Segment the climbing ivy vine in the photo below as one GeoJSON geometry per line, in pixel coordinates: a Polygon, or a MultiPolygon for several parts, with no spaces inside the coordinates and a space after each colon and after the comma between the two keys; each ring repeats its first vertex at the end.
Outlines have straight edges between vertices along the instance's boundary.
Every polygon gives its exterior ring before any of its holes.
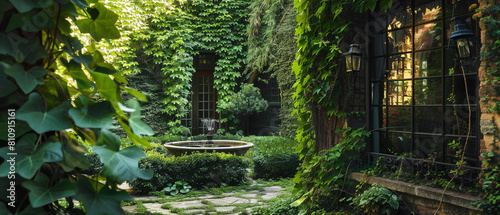
{"type": "Polygon", "coordinates": [[[128,193],[117,189],[118,184],[138,178],[148,179],[152,177],[152,171],[140,169],[137,161],[146,155],[138,146],[150,146],[140,135],[152,135],[153,131],[140,119],[141,109],[136,99],[122,100],[121,92],[145,101],[144,95],[134,89],[128,87],[128,81],[124,78],[123,73],[104,60],[106,55],[96,48],[98,42],[120,38],[121,33],[115,25],[119,16],[97,0],[82,0],[60,1],[51,0],[29,1],[0,1],[0,101],[1,148],[0,181],[3,193],[0,198],[0,214],[44,214],[49,211],[53,213],[124,214],[119,202],[131,199],[128,193]],[[98,177],[92,177],[82,174],[81,170],[89,168],[89,162],[85,154],[90,150],[98,154],[104,166],[103,173],[98,177]],[[115,129],[115,119],[135,145],[120,149],[120,139],[109,130],[115,129]],[[91,35],[87,42],[79,39],[71,27],[73,23],[81,34],[91,35]],[[80,201],[81,209],[74,208],[73,199],[80,201]],[[60,198],[66,198],[68,205],[57,204],[60,198]]]}
{"type": "Polygon", "coordinates": [[[328,201],[324,192],[324,185],[334,189],[341,189],[343,182],[338,177],[345,177],[345,163],[336,163],[339,157],[349,156],[349,152],[360,148],[354,146],[357,142],[354,137],[363,137],[361,131],[343,133],[340,126],[344,124],[346,101],[350,88],[344,80],[348,80],[346,72],[342,69],[343,61],[342,51],[340,46],[344,36],[348,32],[349,20],[349,15],[378,8],[385,11],[392,6],[392,0],[386,0],[378,1],[374,0],[354,1],[347,0],[335,1],[302,0],[294,2],[297,13],[297,25],[296,30],[298,51],[292,69],[296,77],[294,99],[296,100],[294,113],[298,116],[300,126],[297,131],[296,139],[300,142],[297,151],[303,160],[301,169],[294,180],[296,184],[296,192],[303,196],[295,203],[307,211],[313,210],[319,204],[313,200],[321,199],[328,201]],[[343,137],[348,142],[325,152],[319,152],[323,148],[329,148],[328,144],[339,144],[339,137],[343,137]],[[320,180],[308,173],[323,170],[331,173],[320,180]],[[319,140],[316,135],[326,137],[331,130],[336,131],[333,137],[319,140]],[[327,153],[327,157],[322,157],[322,153],[327,153]],[[332,169],[319,169],[327,166],[332,169]],[[335,157],[335,159],[323,159],[329,157],[335,157]]]}
{"type": "MultiPolygon", "coordinates": [[[[138,65],[131,65],[132,70],[148,73],[158,76],[162,79],[164,93],[161,98],[164,104],[163,111],[170,120],[168,126],[173,127],[180,125],[180,118],[184,117],[190,109],[189,100],[192,76],[195,72],[193,66],[193,58],[201,52],[215,52],[217,59],[214,75],[214,83],[219,103],[229,102],[230,97],[238,85],[246,54],[244,46],[244,35],[247,1],[238,1],[216,0],[205,1],[193,0],[183,1],[173,0],[166,5],[155,1],[135,1],[143,11],[152,13],[146,17],[147,28],[134,32],[130,36],[134,53],[128,54],[131,60],[137,61],[138,65]]],[[[229,113],[222,113],[226,117],[220,122],[227,122],[233,115],[229,113]]]]}
{"type": "Polygon", "coordinates": [[[297,25],[295,7],[294,9],[292,0],[282,0],[278,1],[270,0],[255,0],[249,7],[249,22],[247,26],[248,44],[247,64],[245,72],[251,83],[259,81],[264,74],[270,74],[269,77],[277,80],[280,89],[281,105],[279,116],[280,120],[280,134],[292,138],[296,136],[297,122],[297,117],[292,115],[294,101],[292,97],[294,90],[292,86],[295,82],[295,77],[291,72],[291,66],[294,60],[297,49],[295,31],[295,26],[297,25]]]}
{"type": "MultiPolygon", "coordinates": [[[[485,26],[487,39],[485,44],[487,48],[481,52],[481,60],[485,62],[487,75],[483,87],[487,93],[491,94],[480,100],[493,113],[498,117],[500,113],[500,102],[498,98],[500,94],[500,71],[499,67],[500,45],[500,7],[497,1],[489,1],[481,7],[477,8],[477,13],[472,17],[475,19],[480,19],[480,23],[485,26]]],[[[481,154],[483,165],[483,172],[481,180],[481,186],[484,192],[484,201],[480,201],[477,205],[484,208],[489,212],[493,214],[500,214],[500,154],[498,153],[499,147],[499,128],[495,126],[491,133],[486,135],[493,135],[492,147],[492,151],[481,154]]],[[[470,7],[473,8],[478,6],[476,4],[470,7]]]]}

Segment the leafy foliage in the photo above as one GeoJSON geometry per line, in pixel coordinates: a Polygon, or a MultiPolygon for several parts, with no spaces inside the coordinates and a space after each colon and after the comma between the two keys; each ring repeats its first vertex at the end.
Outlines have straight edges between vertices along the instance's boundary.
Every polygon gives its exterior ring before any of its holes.
{"type": "Polygon", "coordinates": [[[365,146],[364,139],[369,134],[361,128],[356,130],[350,128],[346,128],[342,132],[345,137],[341,139],[338,143],[331,148],[313,156],[308,162],[303,164],[300,172],[296,176],[294,180],[296,184],[294,193],[303,192],[301,198],[294,202],[294,205],[302,207],[302,210],[313,211],[317,209],[316,207],[327,209],[334,206],[330,202],[337,202],[343,191],[346,182],[345,178],[351,169],[349,168],[352,161],[358,156],[361,149],[365,146]]]}
{"type": "Polygon", "coordinates": [[[258,88],[253,86],[253,84],[243,84],[239,92],[232,94],[230,99],[228,103],[221,105],[220,109],[221,109],[227,112],[231,112],[236,115],[247,115],[261,112],[266,110],[269,105],[268,105],[267,101],[263,99],[258,88]]]}
{"type": "MultiPolygon", "coordinates": [[[[485,44],[486,48],[481,48],[482,66],[486,66],[486,73],[485,77],[481,83],[481,88],[487,93],[486,97],[481,99],[482,106],[489,107],[489,111],[497,117],[500,113],[500,101],[497,99],[500,94],[500,71],[499,67],[500,45],[500,22],[499,18],[500,10],[500,6],[495,2],[485,2],[484,6],[477,8],[477,13],[473,15],[473,19],[480,18],[480,23],[485,26],[486,34],[485,44]],[[489,97],[490,93],[497,97],[489,97]]],[[[500,156],[497,152],[499,139],[499,127],[495,126],[492,133],[488,134],[493,136],[493,141],[490,143],[492,147],[490,152],[481,154],[483,165],[482,184],[482,188],[485,194],[484,197],[485,201],[478,202],[477,204],[493,214],[500,213],[500,167],[499,162],[500,156]]],[[[472,7],[468,9],[474,9],[472,7]]]]}
{"type": "MultiPolygon", "coordinates": [[[[353,153],[359,150],[359,138],[367,134],[355,129],[351,134],[335,132],[332,138],[323,138],[321,142],[315,141],[320,137],[331,134],[331,130],[340,131],[338,126],[344,124],[346,101],[350,91],[349,82],[339,80],[349,80],[347,74],[343,68],[343,57],[341,53],[341,45],[348,32],[349,22],[346,18],[358,13],[369,10],[374,10],[378,5],[380,9],[387,10],[392,4],[392,0],[378,1],[374,0],[352,1],[348,0],[334,1],[304,0],[306,1],[294,1],[294,5],[297,10],[297,25],[296,30],[298,50],[292,68],[296,78],[293,97],[296,101],[293,113],[297,115],[299,124],[296,139],[299,143],[297,150],[303,162],[301,169],[295,179],[297,192],[302,191],[302,197],[296,201],[296,205],[302,205],[304,210],[309,211],[338,196],[344,183],[343,177],[353,153]],[[324,152],[319,152],[319,148],[328,148],[332,145],[334,147],[324,152]],[[326,127],[323,133],[316,133],[326,127]],[[337,141],[340,137],[344,137],[343,140],[337,141]]],[[[332,205],[323,205],[327,208],[332,205]]]]}
{"type": "MultiPolygon", "coordinates": [[[[243,44],[247,1],[225,1],[219,0],[201,1],[195,0],[185,1],[175,0],[167,3],[154,1],[130,1],[146,14],[142,16],[147,27],[136,31],[130,34],[132,49],[126,51],[127,59],[136,61],[137,65],[127,64],[123,57],[120,62],[134,71],[158,77],[162,82],[160,86],[164,93],[161,97],[155,99],[162,102],[162,110],[166,118],[173,119],[167,123],[170,128],[176,128],[180,123],[179,119],[186,115],[190,108],[189,100],[191,85],[191,79],[194,72],[193,63],[193,57],[202,52],[215,52],[218,58],[214,74],[214,82],[218,95],[218,102],[223,103],[228,102],[238,83],[237,79],[241,77],[241,71],[245,54],[243,44]]],[[[223,113],[224,116],[232,117],[232,113],[223,113]]]]}
{"type": "Polygon", "coordinates": [[[128,82],[123,76],[123,71],[116,70],[114,66],[104,60],[104,55],[96,47],[99,41],[112,39],[120,37],[120,31],[115,26],[119,16],[97,0],[79,0],[65,1],[44,0],[40,1],[0,1],[0,81],[2,88],[0,110],[10,115],[1,115],[0,122],[1,126],[16,125],[8,130],[16,136],[2,134],[1,139],[9,142],[9,146],[0,148],[2,158],[0,184],[15,184],[17,203],[2,196],[0,206],[3,214],[19,213],[29,214],[44,213],[49,211],[53,213],[74,211],[73,204],[63,207],[54,202],[61,198],[78,199],[87,214],[123,214],[119,201],[131,198],[125,191],[117,192],[117,183],[127,180],[132,181],[139,177],[145,179],[152,178],[152,171],[138,169],[138,160],[145,154],[135,146],[120,150],[120,142],[117,136],[110,131],[114,117],[135,145],[148,146],[148,142],[140,137],[141,133],[151,135],[150,128],[139,119],[140,109],[135,100],[129,100],[126,107],[121,95],[122,91],[144,100],[144,95],[127,87],[128,82]],[[104,171],[99,180],[89,179],[81,170],[89,168],[89,160],[85,155],[92,145],[104,164],[104,171]],[[86,41],[84,36],[77,37],[78,31],[91,34],[86,41]],[[15,162],[6,162],[14,156],[8,153],[15,153],[15,162]],[[133,112],[128,114],[124,110],[133,112]]]}
{"type": "Polygon", "coordinates": [[[377,185],[373,185],[362,193],[351,199],[352,200],[351,205],[364,209],[364,213],[371,214],[399,214],[398,211],[404,209],[404,205],[400,203],[401,199],[395,194],[386,188],[382,186],[377,185]]]}
{"type": "Polygon", "coordinates": [[[281,106],[279,116],[281,121],[280,128],[281,135],[290,138],[295,137],[295,133],[297,128],[297,117],[292,115],[294,101],[292,97],[294,90],[292,87],[295,82],[295,77],[289,73],[297,51],[295,31],[295,26],[297,25],[295,9],[293,7],[293,1],[289,0],[274,1],[272,0],[255,0],[249,7],[249,23],[247,27],[248,44],[247,65],[245,73],[250,79],[251,82],[260,79],[259,74],[270,73],[270,77],[277,79],[281,95],[281,106]]]}
{"type": "Polygon", "coordinates": [[[163,191],[169,194],[174,196],[180,194],[185,194],[189,192],[191,188],[191,186],[189,186],[189,184],[183,181],[177,181],[174,183],[169,183],[168,182],[167,187],[164,188],[163,191]]]}

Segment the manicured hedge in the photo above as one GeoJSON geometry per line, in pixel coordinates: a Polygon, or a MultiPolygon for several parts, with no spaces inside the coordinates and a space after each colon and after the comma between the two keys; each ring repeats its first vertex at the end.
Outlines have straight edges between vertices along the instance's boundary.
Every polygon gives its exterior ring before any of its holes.
{"type": "Polygon", "coordinates": [[[247,169],[250,163],[243,158],[244,157],[221,153],[197,153],[178,157],[172,156],[165,156],[165,154],[154,151],[147,152],[148,157],[140,161],[140,168],[152,168],[154,172],[153,178],[149,180],[138,179],[131,183],[135,192],[139,194],[148,194],[149,192],[162,190],[169,183],[173,183],[177,181],[184,181],[194,188],[213,187],[218,187],[223,184],[232,185],[239,185],[247,179],[247,169]]]}
{"type": "Polygon", "coordinates": [[[271,179],[292,177],[295,175],[300,164],[299,156],[296,154],[282,153],[284,154],[264,155],[258,155],[253,158],[254,166],[254,171],[253,178],[271,179]]]}

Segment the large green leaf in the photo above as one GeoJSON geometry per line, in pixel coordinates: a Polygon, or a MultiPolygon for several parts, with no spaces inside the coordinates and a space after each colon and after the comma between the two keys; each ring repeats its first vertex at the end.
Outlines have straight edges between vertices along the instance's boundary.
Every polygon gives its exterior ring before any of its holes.
{"type": "Polygon", "coordinates": [[[52,5],[53,0],[35,0],[37,1],[29,0],[9,0],[12,4],[19,12],[24,13],[29,11],[35,8],[46,8],[52,5]]]}
{"type": "Polygon", "coordinates": [[[9,32],[18,28],[20,28],[24,31],[29,32],[37,32],[41,30],[41,29],[55,27],[55,24],[51,18],[51,16],[46,10],[36,11],[33,10],[26,13],[14,14],[11,19],[7,27],[6,32],[9,32]],[[32,20],[46,20],[45,22],[41,22],[37,21],[36,23],[32,20]]]}
{"type": "MultiPolygon", "coordinates": [[[[108,9],[101,3],[96,3],[92,8],[98,10],[97,17],[93,17],[86,19],[81,19],[76,21],[76,24],[82,33],[90,33],[95,40],[99,41],[103,38],[112,39],[116,39],[120,38],[120,33],[118,29],[114,25],[118,19],[118,15],[108,9]]],[[[90,11],[95,11],[94,9],[90,11]]]]}
{"type": "Polygon", "coordinates": [[[101,161],[104,165],[102,175],[109,178],[108,180],[119,183],[126,181],[133,182],[136,178],[140,178],[148,180],[152,177],[153,173],[152,169],[145,169],[147,170],[140,169],[138,165],[141,158],[146,157],[146,154],[139,148],[135,146],[128,147],[119,151],[114,151],[104,146],[96,146],[91,149],[99,155],[101,161]]]}
{"type": "Polygon", "coordinates": [[[6,215],[10,215],[12,214],[7,208],[4,203],[5,202],[0,202],[0,214],[6,215]]]}
{"type": "Polygon", "coordinates": [[[69,110],[69,114],[73,119],[76,125],[83,128],[112,128],[114,110],[110,102],[107,101],[96,103],[88,99],[84,96],[80,96],[80,100],[85,100],[87,104],[82,107],[83,108],[78,109],[74,108],[74,109],[69,110]]]}
{"type": "Polygon", "coordinates": [[[101,131],[97,132],[93,132],[96,133],[98,135],[97,138],[97,144],[100,146],[104,146],[109,149],[113,151],[118,151],[120,147],[121,143],[120,139],[112,132],[106,129],[101,129],[101,131]]]}
{"type": "Polygon", "coordinates": [[[123,86],[121,86],[119,87],[132,95],[138,99],[142,101],[148,101],[145,95],[138,91],[132,88],[127,87],[123,86]]]}
{"type": "Polygon", "coordinates": [[[21,64],[16,64],[12,66],[11,66],[4,71],[5,73],[15,79],[17,83],[23,91],[23,92],[27,94],[33,90],[36,86],[40,84],[44,84],[44,77],[47,73],[47,69],[40,67],[34,67],[27,71],[25,71],[21,64]]]}
{"type": "Polygon", "coordinates": [[[68,116],[68,112],[71,106],[70,102],[65,102],[53,109],[47,112],[44,106],[44,102],[41,97],[38,93],[31,93],[29,96],[29,100],[18,110],[16,114],[18,119],[26,121],[30,126],[34,130],[40,134],[44,133],[48,131],[57,131],[67,129],[72,127],[72,123],[70,121],[68,116]]]}
{"type": "Polygon", "coordinates": [[[131,113],[129,120],[129,124],[135,134],[140,136],[142,134],[149,135],[153,135],[154,131],[145,123],[141,120],[141,109],[140,105],[138,101],[134,99],[132,99],[127,101],[126,105],[130,108],[135,109],[135,111],[131,113]]]}
{"type": "Polygon", "coordinates": [[[96,73],[91,73],[91,74],[96,84],[98,90],[102,97],[109,101],[113,104],[117,102],[118,102],[117,85],[114,80],[111,79],[108,74],[96,73]]]}
{"type": "MultiPolygon", "coordinates": [[[[97,192],[95,188],[85,177],[80,177],[78,181],[79,192],[75,195],[75,199],[82,202],[85,208],[87,214],[98,215],[106,215],[124,214],[124,212],[120,205],[122,200],[132,200],[132,197],[125,191],[118,191],[112,190],[107,187],[103,187],[97,192]]],[[[97,181],[92,183],[98,183],[97,181]]]]}
{"type": "Polygon", "coordinates": [[[95,51],[93,55],[93,60],[91,64],[89,66],[93,71],[102,73],[107,74],[114,74],[118,71],[110,64],[106,63],[103,56],[99,51],[95,51]]]}
{"type": "MultiPolygon", "coordinates": [[[[63,155],[61,149],[61,144],[58,142],[46,142],[35,148],[35,142],[38,136],[32,133],[28,133],[20,138],[15,147],[14,151],[8,147],[0,148],[0,157],[1,157],[8,161],[13,157],[9,153],[13,152],[17,153],[14,159],[15,159],[16,173],[22,177],[27,179],[31,179],[41,166],[46,162],[57,162],[63,160],[63,155]]],[[[10,163],[4,162],[0,167],[0,177],[4,177],[7,176],[10,163]]]]}
{"type": "Polygon", "coordinates": [[[13,57],[15,61],[19,62],[34,63],[41,58],[47,57],[48,55],[44,48],[41,46],[40,41],[37,37],[27,38],[23,38],[16,34],[6,34],[0,33],[0,54],[2,54],[13,57]]]}
{"type": "Polygon", "coordinates": [[[17,87],[11,80],[7,79],[7,75],[4,73],[5,67],[6,65],[8,68],[8,65],[3,63],[0,63],[0,98],[2,98],[10,94],[16,90],[17,88],[17,87]]]}
{"type": "Polygon", "coordinates": [[[78,167],[82,169],[88,169],[90,166],[88,159],[84,154],[88,152],[85,146],[80,143],[74,135],[66,132],[61,132],[62,140],[62,146],[63,160],[59,162],[60,166],[67,172],[71,172],[74,168],[78,167]]]}
{"type": "Polygon", "coordinates": [[[71,183],[68,179],[64,179],[59,182],[50,188],[50,178],[42,173],[38,173],[34,180],[31,180],[23,182],[22,186],[29,190],[29,198],[31,205],[35,208],[48,204],[59,199],[75,195],[78,189],[76,183],[71,183]]]}

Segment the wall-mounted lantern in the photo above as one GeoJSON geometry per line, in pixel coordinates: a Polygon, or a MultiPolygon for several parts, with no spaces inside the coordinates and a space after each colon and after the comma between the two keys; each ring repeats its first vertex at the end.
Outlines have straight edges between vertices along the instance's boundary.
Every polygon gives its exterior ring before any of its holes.
{"type": "Polygon", "coordinates": [[[471,58],[471,52],[470,37],[471,39],[474,35],[474,34],[467,24],[462,23],[460,19],[458,18],[453,18],[451,23],[455,23],[454,27],[454,31],[452,32],[450,36],[450,40],[454,40],[456,44],[459,57],[462,65],[471,63],[467,60],[471,58]]]}
{"type": "Polygon", "coordinates": [[[356,72],[360,71],[361,61],[361,55],[360,48],[359,44],[351,44],[349,51],[343,54],[344,55],[346,60],[347,72],[351,72],[352,71],[356,72]]]}

